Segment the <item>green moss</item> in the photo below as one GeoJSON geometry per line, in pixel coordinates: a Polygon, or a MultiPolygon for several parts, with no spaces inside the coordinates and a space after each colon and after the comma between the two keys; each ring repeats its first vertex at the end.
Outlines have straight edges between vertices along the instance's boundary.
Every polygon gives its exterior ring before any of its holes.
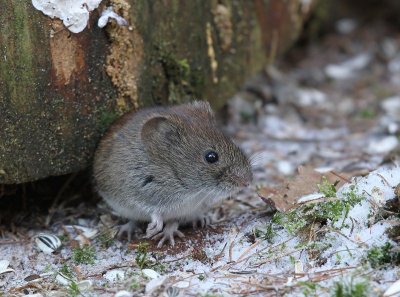
{"type": "Polygon", "coordinates": [[[100,115],[99,125],[98,125],[100,130],[103,132],[106,131],[109,126],[116,120],[120,117],[120,114],[118,112],[110,111],[102,111],[100,115]]]}
{"type": "Polygon", "coordinates": [[[70,297],[77,297],[81,295],[81,293],[78,286],[76,282],[72,281],[69,285],[68,287],[67,296],[70,297]]]}
{"type": "Polygon", "coordinates": [[[0,68],[0,77],[6,82],[2,85],[6,87],[5,93],[12,103],[15,108],[23,112],[29,109],[29,102],[27,100],[31,100],[32,89],[36,83],[36,69],[34,62],[36,56],[33,49],[35,45],[31,37],[31,28],[29,15],[30,11],[29,5],[24,1],[12,3],[10,7],[6,7],[5,10],[11,12],[10,14],[4,14],[13,20],[12,22],[8,20],[3,20],[0,16],[0,24],[6,24],[0,27],[0,36],[4,36],[4,45],[1,49],[2,65],[0,68]]]}
{"type": "Polygon", "coordinates": [[[107,248],[113,245],[114,243],[114,237],[112,232],[108,230],[103,231],[98,237],[98,239],[100,243],[103,248],[107,248]]]}
{"type": "Polygon", "coordinates": [[[68,264],[64,263],[60,269],[60,270],[58,271],[67,277],[71,279],[74,277],[74,274],[71,268],[68,264]]]}
{"type": "Polygon", "coordinates": [[[82,247],[77,247],[72,250],[72,260],[77,264],[93,264],[96,257],[95,254],[95,249],[93,246],[85,245],[82,247]]]}
{"type": "Polygon", "coordinates": [[[147,267],[148,267],[149,263],[148,254],[148,250],[149,244],[146,242],[140,242],[136,250],[136,255],[135,259],[136,263],[141,270],[147,267]]]}
{"type": "Polygon", "coordinates": [[[302,281],[297,283],[301,288],[302,292],[305,297],[312,296],[318,296],[316,291],[318,287],[316,283],[309,281],[302,281]]]}
{"type": "Polygon", "coordinates": [[[338,181],[333,184],[329,183],[329,182],[325,176],[323,176],[322,179],[322,183],[317,185],[319,190],[324,196],[328,198],[332,197],[336,197],[336,186],[338,183],[338,181]]]}
{"type": "Polygon", "coordinates": [[[130,282],[129,289],[131,290],[135,290],[140,288],[141,286],[139,280],[137,278],[133,278],[130,282]]]}
{"type": "Polygon", "coordinates": [[[66,242],[68,239],[68,235],[64,234],[58,236],[61,242],[66,242]]]}
{"type": "Polygon", "coordinates": [[[274,242],[273,241],[273,239],[276,235],[276,232],[273,227],[273,223],[271,222],[267,224],[265,228],[257,228],[254,233],[256,237],[261,239],[266,240],[270,243],[274,242]]]}
{"type": "Polygon", "coordinates": [[[165,79],[167,81],[168,91],[168,103],[178,103],[183,101],[187,98],[199,97],[201,90],[204,86],[204,74],[202,68],[199,67],[192,69],[191,63],[185,58],[178,58],[175,53],[172,52],[173,45],[169,43],[162,43],[156,46],[155,55],[153,58],[154,63],[160,63],[163,71],[160,73],[156,73],[153,79],[153,88],[160,88],[159,83],[165,79]]]}
{"type": "Polygon", "coordinates": [[[162,64],[164,68],[167,78],[174,82],[174,83],[178,85],[182,85],[187,84],[190,76],[190,67],[186,59],[179,60],[174,57],[171,53],[164,52],[160,52],[159,60],[162,64]]]}
{"type": "Polygon", "coordinates": [[[272,221],[274,223],[280,225],[285,228],[288,232],[292,234],[302,229],[308,224],[308,220],[304,217],[302,216],[300,212],[292,211],[287,212],[289,213],[282,213],[278,212],[273,216],[272,221]]]}
{"type": "Polygon", "coordinates": [[[376,117],[376,114],[374,110],[369,108],[364,108],[366,109],[362,109],[359,113],[359,115],[361,118],[368,119],[372,119],[376,117]]]}
{"type": "Polygon", "coordinates": [[[393,247],[391,243],[387,242],[383,245],[383,246],[371,248],[367,253],[365,260],[370,264],[372,268],[384,268],[390,265],[399,265],[400,263],[400,250],[397,248],[393,247]]]}
{"type": "Polygon", "coordinates": [[[366,297],[368,296],[367,292],[369,287],[367,282],[354,282],[352,278],[349,282],[344,281],[340,282],[336,282],[334,285],[334,289],[331,295],[333,297],[366,297]]]}
{"type": "MultiPolygon", "coordinates": [[[[276,213],[272,220],[275,223],[284,227],[289,232],[293,234],[311,225],[316,222],[323,224],[329,223],[332,227],[341,219],[342,223],[339,229],[345,226],[344,222],[348,215],[350,209],[363,200],[365,196],[358,195],[354,186],[351,186],[349,192],[343,193],[343,199],[336,199],[332,201],[326,201],[303,205],[286,213],[276,213]]],[[[322,184],[318,185],[322,193],[328,198],[336,198],[336,192],[335,185],[328,182],[326,178],[324,178],[322,184]]]]}

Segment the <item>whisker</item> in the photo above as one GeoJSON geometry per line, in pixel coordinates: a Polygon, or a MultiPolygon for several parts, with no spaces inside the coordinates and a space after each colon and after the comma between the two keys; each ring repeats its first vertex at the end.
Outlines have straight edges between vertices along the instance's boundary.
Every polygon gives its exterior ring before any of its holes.
{"type": "Polygon", "coordinates": [[[263,151],[259,152],[257,152],[251,155],[249,159],[251,167],[253,168],[262,165],[262,161],[266,158],[264,156],[265,152],[263,151]]]}

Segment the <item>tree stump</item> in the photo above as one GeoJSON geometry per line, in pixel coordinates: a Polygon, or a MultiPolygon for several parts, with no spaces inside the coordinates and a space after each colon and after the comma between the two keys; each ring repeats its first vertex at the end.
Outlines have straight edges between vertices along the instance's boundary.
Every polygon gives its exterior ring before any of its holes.
{"type": "Polygon", "coordinates": [[[295,0],[259,0],[249,1],[227,0],[220,1],[208,0],[185,1],[161,0],[117,0],[103,1],[98,8],[91,12],[87,28],[79,33],[72,33],[56,18],[52,19],[34,8],[30,1],[11,0],[0,0],[1,9],[0,20],[0,184],[20,183],[77,171],[89,165],[98,140],[111,122],[127,111],[144,106],[185,102],[196,98],[208,100],[216,108],[222,106],[227,99],[237,91],[246,78],[253,74],[285,50],[299,35],[303,23],[311,9],[309,1],[295,0]],[[103,30],[97,26],[98,18],[107,5],[113,5],[114,11],[127,20],[129,26],[121,26],[113,21],[103,30]]]}

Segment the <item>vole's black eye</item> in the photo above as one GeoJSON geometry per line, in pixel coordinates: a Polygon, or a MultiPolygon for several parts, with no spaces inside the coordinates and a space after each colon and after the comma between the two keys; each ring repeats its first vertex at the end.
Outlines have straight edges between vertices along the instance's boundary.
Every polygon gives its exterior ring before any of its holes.
{"type": "Polygon", "coordinates": [[[213,163],[217,162],[219,158],[218,154],[214,151],[208,151],[208,153],[207,151],[204,157],[205,159],[208,163],[213,163]]]}

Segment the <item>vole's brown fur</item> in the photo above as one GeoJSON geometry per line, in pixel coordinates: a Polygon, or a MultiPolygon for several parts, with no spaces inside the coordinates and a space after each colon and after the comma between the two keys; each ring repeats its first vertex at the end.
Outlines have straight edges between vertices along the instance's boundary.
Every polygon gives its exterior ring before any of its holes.
{"type": "Polygon", "coordinates": [[[207,102],[198,102],[163,108],[149,108],[130,114],[114,125],[102,140],[95,154],[94,175],[97,189],[100,194],[116,213],[133,221],[151,221],[147,230],[147,237],[160,237],[160,246],[166,239],[174,244],[174,235],[184,236],[178,229],[179,222],[194,221],[203,218],[210,207],[237,187],[248,184],[252,178],[249,161],[239,148],[217,128],[212,110],[207,102]],[[210,152],[218,155],[218,160],[211,164],[206,157],[210,152]]]}

